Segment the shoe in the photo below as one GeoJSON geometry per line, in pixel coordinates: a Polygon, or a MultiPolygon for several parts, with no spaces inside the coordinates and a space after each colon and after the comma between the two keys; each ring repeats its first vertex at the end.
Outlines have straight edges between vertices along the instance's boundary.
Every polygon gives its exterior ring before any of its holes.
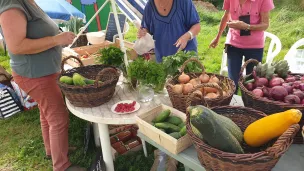
{"type": "Polygon", "coordinates": [[[87,169],[76,165],[72,165],[65,170],[66,171],[87,171],[87,169]]]}
{"type": "MultiPolygon", "coordinates": [[[[68,155],[72,154],[77,148],[75,147],[69,147],[68,151],[68,155]]],[[[52,159],[51,155],[47,155],[43,158],[46,160],[51,160],[52,159]]]]}

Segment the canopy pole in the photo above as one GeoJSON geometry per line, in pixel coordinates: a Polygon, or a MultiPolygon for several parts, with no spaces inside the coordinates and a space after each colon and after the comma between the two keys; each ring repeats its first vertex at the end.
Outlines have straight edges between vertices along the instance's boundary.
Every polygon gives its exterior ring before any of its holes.
{"type": "Polygon", "coordinates": [[[121,50],[124,52],[124,62],[127,69],[128,66],[128,61],[125,47],[124,46],[123,36],[121,30],[118,17],[116,6],[116,4],[115,0],[109,0],[111,1],[112,9],[114,14],[114,18],[115,20],[116,26],[118,33],[121,50]]]}
{"type": "Polygon", "coordinates": [[[72,44],[69,45],[68,48],[72,48],[71,47],[82,34],[87,28],[89,25],[96,17],[99,13],[105,6],[109,1],[110,0],[106,0],[104,3],[99,9],[92,17],[83,28],[82,30],[81,28],[81,30],[73,41],[72,44]]]}

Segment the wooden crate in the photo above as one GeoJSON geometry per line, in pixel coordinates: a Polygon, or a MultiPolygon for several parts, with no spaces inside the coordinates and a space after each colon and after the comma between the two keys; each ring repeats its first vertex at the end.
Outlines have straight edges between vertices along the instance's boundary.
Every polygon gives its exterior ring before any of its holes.
{"type": "Polygon", "coordinates": [[[185,123],[186,119],[186,114],[177,110],[173,108],[162,104],[162,105],[159,106],[145,113],[137,115],[136,119],[140,132],[160,145],[170,152],[174,154],[177,154],[181,152],[187,148],[192,145],[192,143],[191,139],[187,134],[177,140],[164,132],[155,127],[151,124],[153,119],[161,112],[166,109],[170,109],[172,115],[180,117],[185,123]]]}

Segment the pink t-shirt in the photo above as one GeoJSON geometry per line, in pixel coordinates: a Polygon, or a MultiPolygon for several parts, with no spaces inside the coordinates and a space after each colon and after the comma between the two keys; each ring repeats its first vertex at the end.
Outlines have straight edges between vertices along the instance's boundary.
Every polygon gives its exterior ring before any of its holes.
{"type": "MultiPolygon", "coordinates": [[[[239,20],[239,16],[242,15],[246,15],[250,14],[250,24],[253,25],[258,24],[261,22],[261,18],[260,13],[263,12],[268,12],[274,8],[273,0],[248,0],[243,4],[242,9],[243,10],[240,9],[239,0],[224,0],[223,9],[225,10],[229,10],[231,15],[231,19],[234,20],[239,20]]],[[[226,44],[229,44],[238,48],[263,48],[264,46],[264,31],[251,31],[251,35],[249,36],[240,36],[240,30],[232,29],[230,27],[226,40],[226,44]]]]}

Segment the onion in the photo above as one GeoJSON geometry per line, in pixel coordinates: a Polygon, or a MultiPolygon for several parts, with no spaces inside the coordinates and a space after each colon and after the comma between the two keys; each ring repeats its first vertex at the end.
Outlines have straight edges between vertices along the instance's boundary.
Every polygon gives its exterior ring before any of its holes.
{"type": "Polygon", "coordinates": [[[201,83],[199,82],[201,82],[199,78],[194,78],[190,80],[189,83],[191,83],[194,87],[199,84],[201,83]]]}
{"type": "Polygon", "coordinates": [[[219,79],[215,76],[213,76],[215,75],[211,76],[210,80],[208,81],[212,83],[217,83],[218,84],[219,83],[219,79]]]}
{"type": "Polygon", "coordinates": [[[272,78],[269,82],[269,87],[271,88],[277,86],[281,86],[284,82],[284,80],[283,79],[279,77],[274,77],[276,78],[272,78]]]}
{"type": "Polygon", "coordinates": [[[219,96],[215,93],[209,93],[204,97],[207,98],[217,98],[219,96]]]}
{"type": "Polygon", "coordinates": [[[304,99],[304,92],[300,91],[297,91],[293,93],[294,95],[298,96],[301,100],[304,99]]]}
{"type": "Polygon", "coordinates": [[[284,80],[287,82],[291,82],[291,83],[296,81],[295,77],[293,76],[289,77],[288,77],[284,80]]]}
{"type": "Polygon", "coordinates": [[[288,93],[286,89],[282,86],[276,86],[270,89],[270,97],[271,97],[275,100],[279,101],[283,101],[286,95],[287,97],[288,93]]]}
{"type": "Polygon", "coordinates": [[[293,87],[288,83],[283,83],[282,86],[287,90],[288,94],[291,94],[293,91],[293,87]]]}
{"type": "Polygon", "coordinates": [[[173,86],[173,92],[177,93],[178,94],[182,94],[183,90],[183,84],[177,84],[173,86]]]}
{"type": "Polygon", "coordinates": [[[193,86],[191,83],[188,83],[184,85],[183,88],[183,94],[185,95],[189,94],[194,87],[193,86]]]}
{"type": "Polygon", "coordinates": [[[293,86],[293,88],[297,89],[301,89],[300,88],[301,81],[295,81],[292,86],[293,86]]]}
{"type": "Polygon", "coordinates": [[[224,97],[227,96],[227,92],[225,91],[223,91],[223,95],[224,97]]]}
{"type": "Polygon", "coordinates": [[[284,102],[290,104],[300,104],[301,101],[299,97],[295,95],[288,95],[284,98],[284,102]]]}
{"type": "MultiPolygon", "coordinates": [[[[213,93],[217,93],[218,90],[216,88],[208,87],[202,87],[201,90],[204,94],[213,93]]],[[[218,85],[217,83],[213,83],[213,84],[218,85]]]]}
{"type": "Polygon", "coordinates": [[[263,91],[260,89],[255,89],[251,92],[257,97],[263,97],[263,91]]]}
{"type": "Polygon", "coordinates": [[[304,83],[302,83],[299,85],[299,89],[302,91],[304,91],[304,83]]]}
{"type": "Polygon", "coordinates": [[[268,88],[264,86],[262,89],[263,95],[265,97],[269,97],[269,88],[268,88]]]}
{"type": "Polygon", "coordinates": [[[183,72],[178,78],[179,83],[185,84],[189,82],[190,81],[190,77],[186,74],[183,72]]]}
{"type": "Polygon", "coordinates": [[[210,78],[209,75],[204,73],[205,74],[201,74],[199,77],[199,78],[201,82],[202,83],[208,83],[210,78]]]}
{"type": "Polygon", "coordinates": [[[268,82],[267,78],[257,78],[255,81],[255,87],[259,87],[268,86],[268,82]]]}
{"type": "Polygon", "coordinates": [[[254,84],[253,83],[249,83],[244,86],[248,89],[246,90],[252,91],[254,88],[254,84]]]}

